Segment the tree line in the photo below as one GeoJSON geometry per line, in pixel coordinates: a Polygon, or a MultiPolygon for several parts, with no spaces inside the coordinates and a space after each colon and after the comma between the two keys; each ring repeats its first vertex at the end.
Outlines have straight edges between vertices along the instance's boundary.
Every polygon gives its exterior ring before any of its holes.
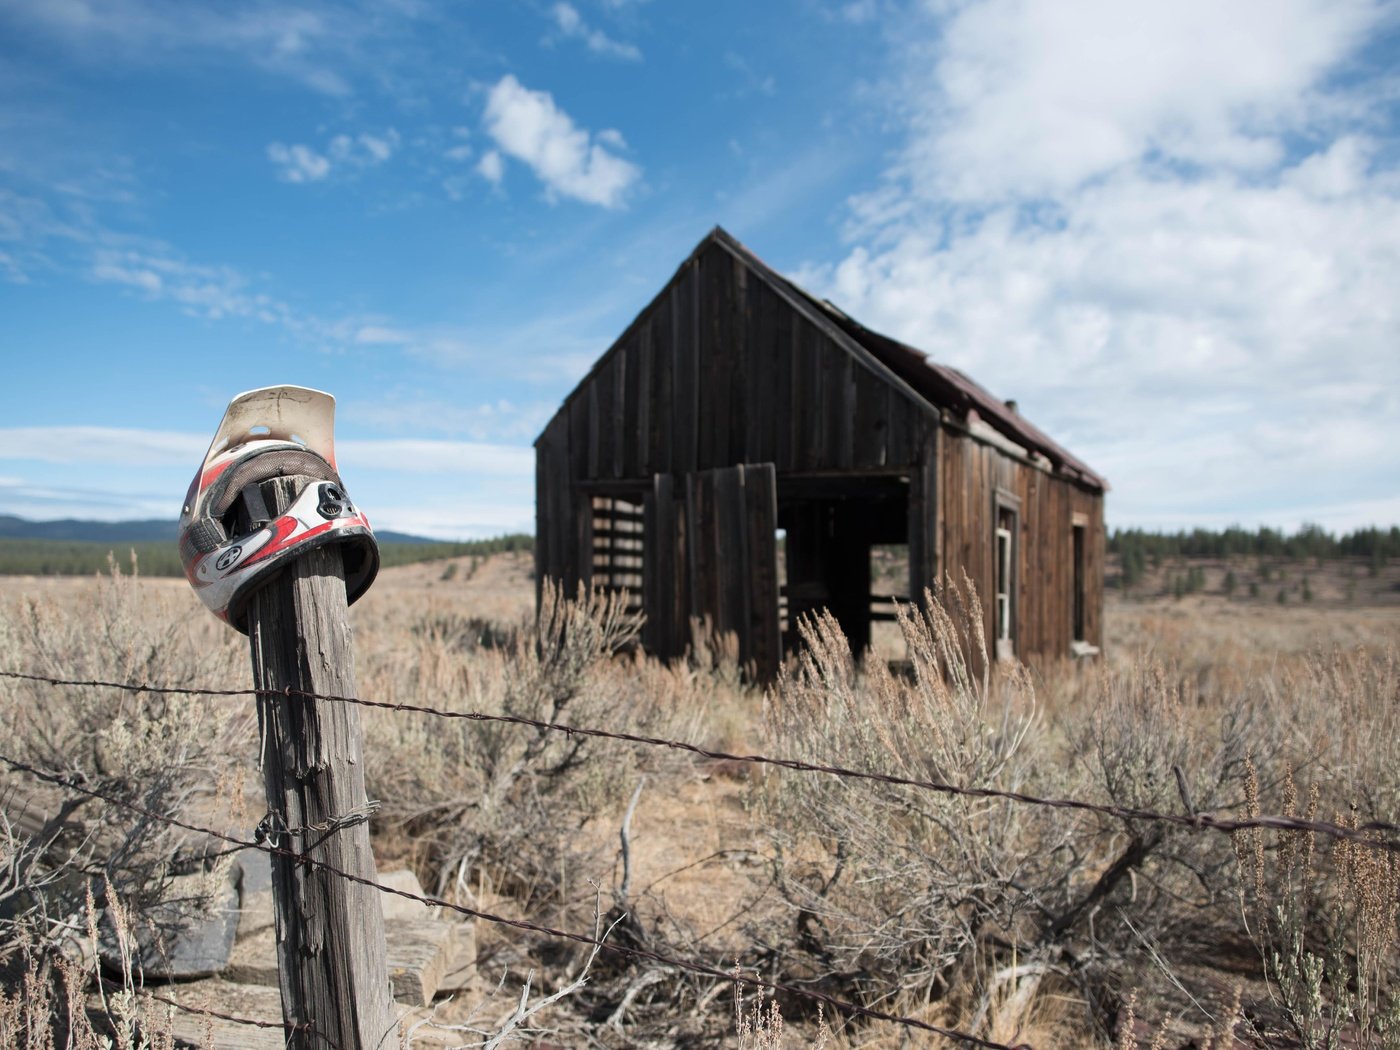
{"type": "Polygon", "coordinates": [[[1363,528],[1335,536],[1316,524],[1306,524],[1292,534],[1266,527],[1250,530],[1237,526],[1216,530],[1199,528],[1174,533],[1129,529],[1113,529],[1108,542],[1108,551],[1121,556],[1131,549],[1140,549],[1149,556],[1198,558],[1205,557],[1255,556],[1294,559],[1304,558],[1365,557],[1378,553],[1384,558],[1400,555],[1400,526],[1363,528]]]}
{"type": "MultiPolygon", "coordinates": [[[[1373,576],[1394,557],[1400,556],[1400,527],[1381,528],[1369,527],[1335,535],[1314,524],[1306,524],[1292,534],[1265,526],[1252,531],[1235,525],[1224,530],[1196,529],[1171,533],[1132,529],[1114,529],[1108,539],[1108,552],[1119,557],[1122,585],[1131,586],[1143,577],[1149,566],[1155,569],[1165,561],[1179,559],[1250,557],[1275,561],[1327,560],[1340,558],[1365,559],[1373,576]]],[[[1187,583],[1182,583],[1187,592],[1194,589],[1187,583]]]]}

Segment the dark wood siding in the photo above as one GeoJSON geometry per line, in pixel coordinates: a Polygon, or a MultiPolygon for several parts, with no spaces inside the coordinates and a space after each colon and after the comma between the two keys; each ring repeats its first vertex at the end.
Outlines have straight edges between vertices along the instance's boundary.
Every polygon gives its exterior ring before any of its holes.
{"type": "Polygon", "coordinates": [[[610,349],[566,401],[574,480],[588,482],[645,481],[655,474],[679,475],[746,462],[771,462],[780,473],[908,469],[920,456],[919,435],[926,432],[935,411],[871,360],[860,360],[812,321],[800,315],[767,283],[751,278],[743,264],[721,246],[713,245],[688,261],[674,279],[610,349]]]}
{"type": "Polygon", "coordinates": [[[992,650],[995,536],[998,491],[1017,509],[1014,634],[1017,657],[1067,657],[1071,653],[1074,595],[1073,525],[1078,514],[1086,529],[1085,568],[1085,639],[1090,644],[1102,647],[1102,585],[1105,542],[1101,497],[964,432],[946,428],[942,434],[940,482],[943,492],[942,538],[946,571],[959,581],[964,572],[976,587],[983,606],[984,628],[992,650]]]}

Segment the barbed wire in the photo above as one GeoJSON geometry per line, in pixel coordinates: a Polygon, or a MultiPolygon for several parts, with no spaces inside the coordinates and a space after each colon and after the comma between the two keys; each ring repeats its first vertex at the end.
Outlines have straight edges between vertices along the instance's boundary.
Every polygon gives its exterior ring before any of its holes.
{"type": "MultiPolygon", "coordinates": [[[[709,964],[676,958],[647,949],[611,943],[597,937],[561,930],[524,919],[514,919],[489,913],[440,898],[413,893],[364,878],[292,850],[243,839],[158,812],[113,794],[82,785],[71,778],[45,771],[1,753],[0,762],[36,778],[107,802],[142,816],[198,834],[202,834],[238,847],[281,857],[354,883],[431,907],[447,909],[475,919],[557,939],[566,940],[739,985],[790,995],[824,1004],[839,1012],[923,1030],[987,1050],[1035,1050],[1029,1043],[1008,1044],[843,1000],[829,994],[777,981],[746,975],[737,970],[727,971],[709,964]]],[[[284,1027],[281,1023],[261,1022],[262,1027],[284,1027]]]]}
{"type": "Polygon", "coordinates": [[[1182,828],[1232,834],[1244,830],[1267,829],[1310,833],[1400,853],[1400,840],[1377,838],[1376,834],[1400,834],[1400,824],[1373,820],[1353,827],[1322,821],[1274,814],[1234,818],[1217,816],[1211,812],[1171,813],[1071,798],[1054,798],[990,787],[971,787],[793,759],[754,754],[744,755],[706,748],[690,742],[553,722],[517,715],[454,711],[413,704],[309,692],[289,687],[279,690],[254,688],[228,689],[165,686],[97,680],[68,679],[0,670],[0,678],[27,680],[59,686],[111,688],[136,693],[212,696],[252,696],[308,699],[451,719],[511,724],[568,735],[612,740],[679,751],[714,760],[752,764],[925,790],[957,796],[1005,801],[1032,806],[1094,813],[1118,818],[1171,824],[1182,828]]]}
{"type": "MultiPolygon", "coordinates": [[[[210,1008],[191,1005],[156,993],[145,987],[133,992],[187,1013],[210,1017],[242,1025],[267,1029],[280,1029],[287,1032],[306,1031],[326,1042],[331,1043],[328,1037],[316,1033],[314,1024],[309,1022],[300,1024],[281,1021],[262,1020],[224,1013],[210,1008]]],[[[119,982],[99,976],[98,980],[110,990],[119,991],[127,990],[125,986],[119,982]]]]}

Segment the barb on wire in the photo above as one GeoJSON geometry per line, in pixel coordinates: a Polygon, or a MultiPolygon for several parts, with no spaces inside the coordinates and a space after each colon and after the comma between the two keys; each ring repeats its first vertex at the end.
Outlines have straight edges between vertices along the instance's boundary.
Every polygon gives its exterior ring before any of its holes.
{"type": "Polygon", "coordinates": [[[381,807],[381,800],[371,799],[339,816],[330,817],[315,823],[297,827],[287,827],[281,815],[268,811],[254,829],[254,842],[259,843],[268,842],[275,836],[280,836],[285,846],[292,836],[320,833],[320,837],[304,848],[306,852],[315,849],[335,832],[367,822],[381,807]]]}
{"type": "Polygon", "coordinates": [[[971,787],[805,761],[754,754],[742,755],[705,748],[689,742],[559,723],[513,715],[450,711],[417,705],[307,692],[289,687],[281,690],[169,687],[95,680],[71,680],[0,670],[0,677],[28,680],[61,686],[112,688],[137,693],[225,696],[291,697],[349,704],[363,707],[473,721],[514,724],[567,735],[606,739],[676,750],[719,761],[740,762],[919,789],[960,796],[1003,800],[1025,805],[1096,813],[1122,819],[1166,823],[1185,828],[1231,834],[1242,830],[1267,829],[1306,832],[1400,853],[1400,839],[1379,839],[1374,834],[1400,835],[1400,823],[1373,821],[1350,827],[1329,822],[1277,815],[1264,815],[1248,818],[1221,817],[1207,812],[1189,814],[1169,813],[1068,798],[1051,798],[991,787],[971,787]]]}
{"type": "Polygon", "coordinates": [[[284,848],[241,839],[206,827],[195,825],[42,770],[0,753],[0,761],[20,772],[108,802],[141,815],[190,831],[210,836],[240,847],[283,857],[334,876],[428,906],[446,909],[486,922],[585,945],[737,984],[783,993],[818,1002],[843,1013],[881,1020],[923,1030],[987,1050],[1035,1050],[1028,1044],[1008,1044],[836,998],[825,993],[790,984],[739,974],[704,963],[675,958],[651,950],[607,942],[602,938],[557,929],[527,920],[494,915],[440,898],[416,894],[348,873],[327,863],[284,848]]]}

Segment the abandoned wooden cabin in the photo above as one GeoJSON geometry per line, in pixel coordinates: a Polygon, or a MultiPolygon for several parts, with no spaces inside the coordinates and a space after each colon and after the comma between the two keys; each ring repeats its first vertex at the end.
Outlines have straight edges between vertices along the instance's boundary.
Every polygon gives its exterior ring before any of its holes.
{"type": "Polygon", "coordinates": [[[988,645],[998,656],[1031,659],[1088,654],[1101,645],[1104,550],[1103,479],[969,377],[861,324],[776,273],[722,229],[716,228],[580,382],[537,439],[536,586],[551,578],[571,593],[581,581],[628,591],[645,618],[643,648],[664,658],[682,655],[692,641],[692,620],[708,619],[713,630],[737,634],[740,658],[760,678],[771,677],[797,637],[801,614],[826,606],[859,654],[872,639],[872,622],[893,618],[892,600],[917,600],[945,574],[968,574],[982,599],[988,645]],[[872,594],[872,550],[907,547],[907,586],[872,594]]]}

